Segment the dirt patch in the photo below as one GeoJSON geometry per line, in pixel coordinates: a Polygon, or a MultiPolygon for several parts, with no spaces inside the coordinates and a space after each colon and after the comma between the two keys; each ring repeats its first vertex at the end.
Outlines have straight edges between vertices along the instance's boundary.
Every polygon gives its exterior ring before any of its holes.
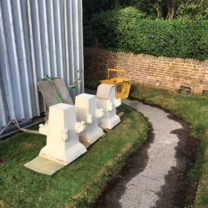
{"type": "Polygon", "coordinates": [[[143,171],[145,168],[147,164],[148,160],[148,150],[150,146],[150,144],[153,142],[154,136],[152,127],[149,123],[150,132],[147,140],[135,151],[129,156],[126,162],[126,164],[122,169],[120,173],[110,181],[109,182],[106,187],[103,191],[101,196],[98,198],[97,202],[92,205],[91,204],[91,208],[113,208],[111,207],[117,208],[121,207],[119,200],[125,191],[125,186],[128,181],[136,175],[143,171]]]}

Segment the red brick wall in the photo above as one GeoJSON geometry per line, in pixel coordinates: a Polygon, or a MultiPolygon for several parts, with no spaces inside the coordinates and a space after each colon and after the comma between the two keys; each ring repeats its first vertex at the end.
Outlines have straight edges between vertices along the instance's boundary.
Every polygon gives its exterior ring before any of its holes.
{"type": "Polygon", "coordinates": [[[171,90],[178,90],[181,85],[191,87],[194,93],[202,93],[203,90],[208,90],[208,60],[203,62],[191,59],[172,58],[149,56],[151,55],[144,55],[142,54],[136,55],[129,53],[116,53],[107,51],[107,50],[95,48],[85,48],[85,76],[94,79],[104,79],[106,76],[106,69],[109,67],[116,67],[128,70],[127,71],[127,76],[134,82],[153,85],[155,87],[165,88],[171,90]]]}

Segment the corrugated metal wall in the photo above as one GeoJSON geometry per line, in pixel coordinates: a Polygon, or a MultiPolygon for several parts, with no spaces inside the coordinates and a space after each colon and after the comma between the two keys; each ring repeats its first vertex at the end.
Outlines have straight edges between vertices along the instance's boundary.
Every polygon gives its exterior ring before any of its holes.
{"type": "Polygon", "coordinates": [[[8,124],[9,121],[14,118],[20,120],[34,117],[39,115],[44,109],[43,105],[37,90],[37,81],[41,79],[46,75],[53,77],[59,77],[64,78],[65,82],[69,84],[77,83],[75,93],[79,93],[84,90],[83,75],[84,68],[83,63],[83,39],[82,16],[82,0],[0,0],[0,129],[8,124]]]}

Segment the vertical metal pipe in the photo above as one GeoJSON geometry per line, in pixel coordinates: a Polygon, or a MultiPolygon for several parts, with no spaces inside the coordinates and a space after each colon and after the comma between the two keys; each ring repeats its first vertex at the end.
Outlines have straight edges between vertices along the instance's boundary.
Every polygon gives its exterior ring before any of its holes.
{"type": "Polygon", "coordinates": [[[78,70],[77,55],[78,55],[77,50],[78,45],[77,42],[77,24],[74,24],[75,22],[78,23],[77,20],[77,10],[76,5],[77,7],[77,1],[72,1],[72,28],[71,32],[73,35],[73,39],[72,41],[74,46],[73,49],[73,56],[74,68],[73,72],[74,74],[73,78],[74,76],[74,82],[75,80],[76,84],[75,94],[79,94],[78,85],[77,74],[78,76],[77,72],[78,70]]]}
{"type": "Polygon", "coordinates": [[[33,9],[34,15],[32,15],[34,23],[33,22],[34,28],[33,26],[33,31],[35,31],[35,35],[33,40],[34,40],[35,51],[36,57],[36,62],[40,63],[39,64],[38,69],[36,65],[36,72],[37,74],[37,69],[40,73],[38,78],[40,79],[44,77],[45,76],[44,72],[43,59],[41,43],[41,39],[40,24],[40,19],[39,11],[38,0],[33,0],[34,4],[34,8],[33,9]]]}
{"type": "Polygon", "coordinates": [[[70,18],[69,25],[69,40],[71,60],[71,73],[72,81],[71,79],[72,83],[70,84],[73,84],[74,83],[76,79],[75,78],[75,69],[74,54],[75,53],[74,48],[75,48],[74,43],[74,37],[73,28],[74,30],[73,23],[74,23],[73,20],[73,2],[71,1],[69,1],[69,20],[70,18]]]}
{"type": "Polygon", "coordinates": [[[6,39],[5,34],[3,20],[2,11],[2,7],[1,3],[3,2],[0,2],[0,51],[1,63],[0,62],[1,69],[1,77],[5,77],[2,80],[5,87],[4,87],[7,103],[9,111],[9,114],[11,118],[15,118],[16,117],[15,113],[14,102],[14,97],[11,82],[12,84],[10,73],[9,59],[7,51],[6,39]]]}
{"type": "Polygon", "coordinates": [[[69,59],[69,49],[68,36],[69,38],[68,33],[68,25],[67,10],[66,0],[64,0],[63,3],[64,10],[63,8],[64,14],[64,29],[65,45],[65,53],[66,69],[66,75],[67,75],[66,79],[68,84],[70,83],[70,74],[69,59]]]}
{"type": "MultiPolygon", "coordinates": [[[[76,72],[77,88],[77,93],[80,94],[81,92],[80,83],[81,85],[80,80],[81,80],[80,73],[81,70],[80,65],[79,59],[80,57],[80,49],[79,51],[80,44],[79,39],[80,41],[79,35],[80,37],[79,24],[76,24],[74,25],[76,33],[75,34],[75,40],[74,40],[76,44],[75,55],[76,53],[76,62],[75,60],[76,66],[76,72]]],[[[75,1],[75,22],[80,23],[79,20],[79,2],[77,1],[75,1]]]]}
{"type": "Polygon", "coordinates": [[[11,1],[3,1],[5,10],[5,16],[4,21],[6,26],[7,40],[7,47],[10,58],[9,59],[10,70],[12,70],[11,76],[12,82],[13,83],[7,83],[13,85],[13,89],[11,90],[15,91],[15,94],[13,94],[15,103],[15,106],[13,106],[17,109],[18,107],[18,112],[16,109],[16,114],[21,118],[25,118],[24,104],[22,91],[20,75],[20,71],[18,59],[17,49],[15,35],[14,27],[13,14],[12,8],[11,1]]]}
{"type": "Polygon", "coordinates": [[[48,18],[50,23],[48,33],[49,31],[50,37],[50,49],[51,53],[50,51],[51,59],[51,69],[53,73],[52,73],[54,77],[56,77],[58,76],[57,65],[57,60],[56,45],[55,34],[55,30],[54,15],[53,2],[54,1],[50,0],[48,2],[47,0],[48,18]]]}
{"type": "Polygon", "coordinates": [[[50,66],[51,68],[50,61],[49,44],[49,37],[48,39],[49,34],[48,29],[47,12],[46,0],[39,0],[39,12],[41,19],[40,23],[41,29],[42,50],[43,58],[44,74],[50,76],[51,76],[51,71],[50,66]]]}
{"type": "Polygon", "coordinates": [[[55,6],[54,7],[56,11],[55,21],[56,29],[56,40],[57,56],[57,64],[58,62],[57,68],[58,72],[58,76],[64,78],[63,67],[63,63],[62,42],[61,22],[60,5],[61,1],[60,0],[58,1],[54,1],[55,6]]]}
{"type": "Polygon", "coordinates": [[[22,88],[24,85],[24,89],[21,90],[25,92],[27,93],[25,95],[23,92],[23,97],[25,105],[25,108],[27,108],[29,118],[33,117],[32,105],[31,98],[31,94],[30,87],[28,70],[27,65],[26,51],[25,40],[24,36],[25,36],[23,28],[23,24],[22,15],[21,9],[20,0],[16,0],[18,1],[14,1],[14,5],[13,5],[16,10],[16,20],[15,18],[16,23],[18,26],[18,40],[17,45],[19,48],[18,54],[19,60],[18,59],[19,67],[19,73],[22,84],[22,88]]]}
{"type": "Polygon", "coordinates": [[[8,118],[7,120],[6,113],[5,99],[4,95],[3,86],[2,80],[0,75],[0,115],[1,117],[0,122],[0,126],[6,126],[7,122],[8,118]]]}
{"type": "Polygon", "coordinates": [[[83,37],[83,13],[82,0],[78,1],[79,3],[78,7],[79,13],[79,24],[78,22],[79,30],[79,61],[80,71],[81,87],[80,85],[81,92],[84,92],[84,53],[83,46],[84,48],[83,37]]]}
{"type": "Polygon", "coordinates": [[[33,82],[35,93],[36,109],[37,115],[40,115],[39,97],[38,93],[37,80],[38,82],[37,76],[36,69],[35,54],[34,43],[32,23],[32,18],[31,9],[30,0],[27,0],[27,10],[29,30],[29,37],[30,53],[31,51],[30,55],[32,67],[33,78],[33,82]]]}

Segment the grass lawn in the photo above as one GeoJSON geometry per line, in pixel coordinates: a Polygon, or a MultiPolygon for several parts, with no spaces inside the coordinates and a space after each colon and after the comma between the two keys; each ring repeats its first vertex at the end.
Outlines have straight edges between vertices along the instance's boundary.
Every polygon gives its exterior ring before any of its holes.
{"type": "Polygon", "coordinates": [[[122,123],[115,128],[94,144],[86,154],[51,177],[39,174],[26,169],[23,165],[37,156],[41,148],[45,145],[46,139],[44,136],[34,135],[23,133],[19,133],[8,139],[0,142],[0,207],[34,208],[38,207],[42,208],[85,207],[96,199],[99,195],[109,179],[119,171],[124,163],[128,155],[132,152],[147,138],[148,126],[144,117],[125,105],[119,108],[125,113],[122,119],[122,123]]]}
{"type": "Polygon", "coordinates": [[[152,104],[156,104],[172,112],[176,115],[182,118],[192,125],[192,135],[200,141],[200,146],[197,151],[197,160],[194,168],[191,172],[190,175],[196,183],[199,181],[199,184],[196,196],[194,207],[201,208],[208,207],[208,97],[201,96],[187,95],[156,89],[152,89],[152,87],[138,85],[133,87],[132,93],[131,95],[148,103],[152,104]]]}

